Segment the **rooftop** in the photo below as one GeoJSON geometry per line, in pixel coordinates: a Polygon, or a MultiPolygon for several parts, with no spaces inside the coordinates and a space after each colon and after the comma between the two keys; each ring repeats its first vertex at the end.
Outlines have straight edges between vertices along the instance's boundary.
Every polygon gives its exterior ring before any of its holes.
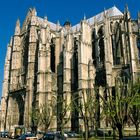
{"type": "MultiPolygon", "coordinates": [[[[100,13],[88,19],[85,20],[88,21],[89,24],[92,25],[96,22],[97,23],[103,21],[105,15],[108,17],[123,16],[123,13],[115,6],[113,6],[113,7],[103,11],[103,12],[100,13]]],[[[48,22],[49,24],[51,29],[54,30],[56,30],[57,26],[58,25],[49,21],[48,22]]],[[[78,31],[80,27],[80,23],[77,24],[72,27],[73,32],[74,31],[77,29],[78,31]]],[[[38,20],[42,25],[45,19],[38,17],[38,20]]]]}

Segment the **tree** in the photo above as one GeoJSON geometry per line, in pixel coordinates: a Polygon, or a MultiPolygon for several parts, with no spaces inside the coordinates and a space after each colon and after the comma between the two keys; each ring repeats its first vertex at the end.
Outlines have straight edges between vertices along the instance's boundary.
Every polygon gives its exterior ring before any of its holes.
{"type": "Polygon", "coordinates": [[[129,109],[129,105],[131,101],[130,94],[130,92],[128,92],[128,88],[127,84],[129,83],[125,83],[123,80],[125,79],[120,77],[116,79],[115,83],[114,92],[111,92],[111,88],[107,85],[106,84],[107,98],[106,100],[98,91],[99,96],[104,103],[105,105],[104,111],[106,115],[108,115],[111,120],[112,124],[111,125],[115,131],[115,128],[117,128],[119,133],[119,138],[120,140],[123,136],[123,130],[124,126],[127,122],[128,113],[129,109]]]}
{"type": "Polygon", "coordinates": [[[54,113],[56,102],[55,104],[56,99],[54,95],[53,97],[52,95],[51,100],[49,100],[45,103],[41,105],[40,106],[40,115],[41,113],[40,117],[42,126],[44,125],[45,129],[45,132],[47,132],[50,125],[52,121],[54,116],[56,115],[55,112],[54,113]]]}
{"type": "Polygon", "coordinates": [[[40,118],[42,123],[42,127],[44,125],[45,128],[45,132],[47,132],[53,118],[52,112],[51,108],[48,103],[44,103],[46,104],[42,104],[40,108],[41,110],[41,114],[40,118]]]}
{"type": "Polygon", "coordinates": [[[33,106],[32,111],[30,114],[32,125],[31,124],[32,132],[36,134],[37,130],[37,129],[39,126],[41,122],[40,120],[41,114],[39,110],[40,109],[38,109],[34,107],[33,106]]]}
{"type": "Polygon", "coordinates": [[[71,118],[71,114],[70,113],[72,109],[72,105],[70,101],[69,100],[69,104],[67,100],[66,101],[62,95],[59,95],[57,105],[59,108],[57,119],[59,128],[58,128],[63,136],[64,130],[65,125],[69,122],[71,118]]]}
{"type": "Polygon", "coordinates": [[[84,123],[85,132],[84,139],[87,140],[88,140],[89,128],[89,124],[92,123],[93,125],[97,123],[94,122],[96,122],[95,117],[97,104],[96,104],[97,102],[95,100],[95,96],[92,95],[94,94],[91,94],[90,90],[87,89],[87,90],[80,92],[82,93],[78,96],[76,97],[79,99],[77,104],[76,100],[77,101],[76,99],[73,99],[73,102],[74,106],[79,113],[79,114],[82,119],[84,123]]]}
{"type": "Polygon", "coordinates": [[[56,101],[55,96],[52,96],[50,101],[48,100],[43,104],[42,104],[38,107],[33,107],[32,110],[30,114],[32,125],[31,123],[32,132],[36,134],[37,130],[38,127],[40,126],[44,126],[45,128],[44,127],[45,132],[47,132],[53,118],[55,114],[54,112],[56,103],[54,102],[56,101]]]}
{"type": "Polygon", "coordinates": [[[140,135],[138,134],[139,130],[140,118],[140,81],[139,79],[135,81],[135,83],[130,82],[132,83],[129,85],[131,94],[132,101],[131,99],[130,109],[129,109],[130,111],[129,116],[131,120],[135,126],[136,130],[136,136],[140,135]]]}

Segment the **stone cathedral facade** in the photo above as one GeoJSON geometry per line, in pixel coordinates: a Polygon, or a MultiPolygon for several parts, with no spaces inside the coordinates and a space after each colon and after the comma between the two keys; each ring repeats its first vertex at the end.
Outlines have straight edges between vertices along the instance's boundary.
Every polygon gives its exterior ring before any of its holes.
{"type": "MultiPolygon", "coordinates": [[[[20,21],[17,20],[14,34],[10,42],[7,47],[7,52],[5,62],[2,101],[2,128],[8,128],[10,124],[11,126],[18,125],[24,125],[27,127],[31,127],[30,113],[33,107],[39,108],[43,103],[50,102],[53,95],[58,99],[62,96],[66,105],[71,102],[72,96],[78,95],[80,96],[82,92],[85,93],[89,90],[91,94],[94,94],[94,86],[100,87],[97,90],[102,94],[106,94],[105,85],[107,84],[112,92],[114,92],[115,81],[116,77],[123,77],[124,75],[134,80],[140,73],[140,13],[137,20],[132,20],[128,9],[127,7],[123,13],[115,7],[105,10],[101,13],[88,19],[85,18],[78,24],[72,27],[70,22],[66,21],[62,27],[59,23],[53,23],[48,20],[47,17],[43,18],[38,17],[35,9],[29,9],[29,10],[21,28],[20,21]]],[[[79,124],[82,125],[79,115],[75,116],[77,112],[71,114],[71,119],[65,127],[75,129],[79,128],[79,124]]],[[[60,104],[56,108],[56,113],[50,126],[50,129],[57,129],[59,125],[57,117],[62,108],[60,104]]],[[[72,112],[68,111],[66,117],[72,112]]]]}

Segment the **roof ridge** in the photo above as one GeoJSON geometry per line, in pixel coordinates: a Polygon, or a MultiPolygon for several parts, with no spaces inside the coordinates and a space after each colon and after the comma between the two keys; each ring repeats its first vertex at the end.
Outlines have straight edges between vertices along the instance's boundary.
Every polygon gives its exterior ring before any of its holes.
{"type": "MultiPolygon", "coordinates": [[[[123,15],[123,13],[114,5],[113,7],[109,8],[106,10],[105,9],[106,13],[107,11],[108,17],[118,16],[119,15],[123,15]]],[[[104,12],[104,11],[101,12],[87,19],[87,21],[91,24],[93,24],[95,19],[96,19],[96,22],[99,22],[103,20],[104,12]]],[[[73,26],[72,27],[74,31],[77,27],[77,26],[81,25],[79,23],[77,24],[73,26]]]]}

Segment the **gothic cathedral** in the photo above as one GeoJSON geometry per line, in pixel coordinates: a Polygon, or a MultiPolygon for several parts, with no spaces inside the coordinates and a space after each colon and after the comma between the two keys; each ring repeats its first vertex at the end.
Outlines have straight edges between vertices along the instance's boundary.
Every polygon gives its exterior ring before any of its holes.
{"type": "MultiPolygon", "coordinates": [[[[53,23],[48,21],[47,17],[42,18],[38,17],[35,8],[29,10],[21,28],[20,21],[17,20],[14,34],[7,47],[7,52],[5,62],[3,88],[3,92],[1,101],[2,105],[2,111],[1,118],[3,123],[1,127],[4,129],[16,125],[23,125],[27,127],[31,127],[32,121],[29,113],[35,108],[39,108],[43,104],[52,102],[53,98],[56,98],[53,102],[54,108],[50,113],[54,113],[49,129],[54,130],[58,130],[63,120],[59,121],[62,117],[62,112],[64,108],[69,106],[73,100],[77,100],[84,95],[88,94],[98,100],[99,97],[95,96],[95,86],[98,87],[98,93],[106,95],[105,88],[107,84],[113,95],[116,78],[120,77],[125,77],[124,82],[128,83],[126,79],[136,80],[134,79],[140,75],[140,13],[137,20],[131,20],[130,13],[127,7],[123,13],[114,6],[113,7],[98,14],[88,19],[84,18],[81,22],[74,26],[67,20],[62,27],[59,23],[53,23]]],[[[77,131],[83,127],[83,123],[81,117],[76,109],[71,110],[73,111],[68,110],[65,114],[64,119],[70,117],[69,121],[63,126],[67,129],[77,130],[77,131]]],[[[104,121],[100,126],[105,125],[104,121]]]]}

